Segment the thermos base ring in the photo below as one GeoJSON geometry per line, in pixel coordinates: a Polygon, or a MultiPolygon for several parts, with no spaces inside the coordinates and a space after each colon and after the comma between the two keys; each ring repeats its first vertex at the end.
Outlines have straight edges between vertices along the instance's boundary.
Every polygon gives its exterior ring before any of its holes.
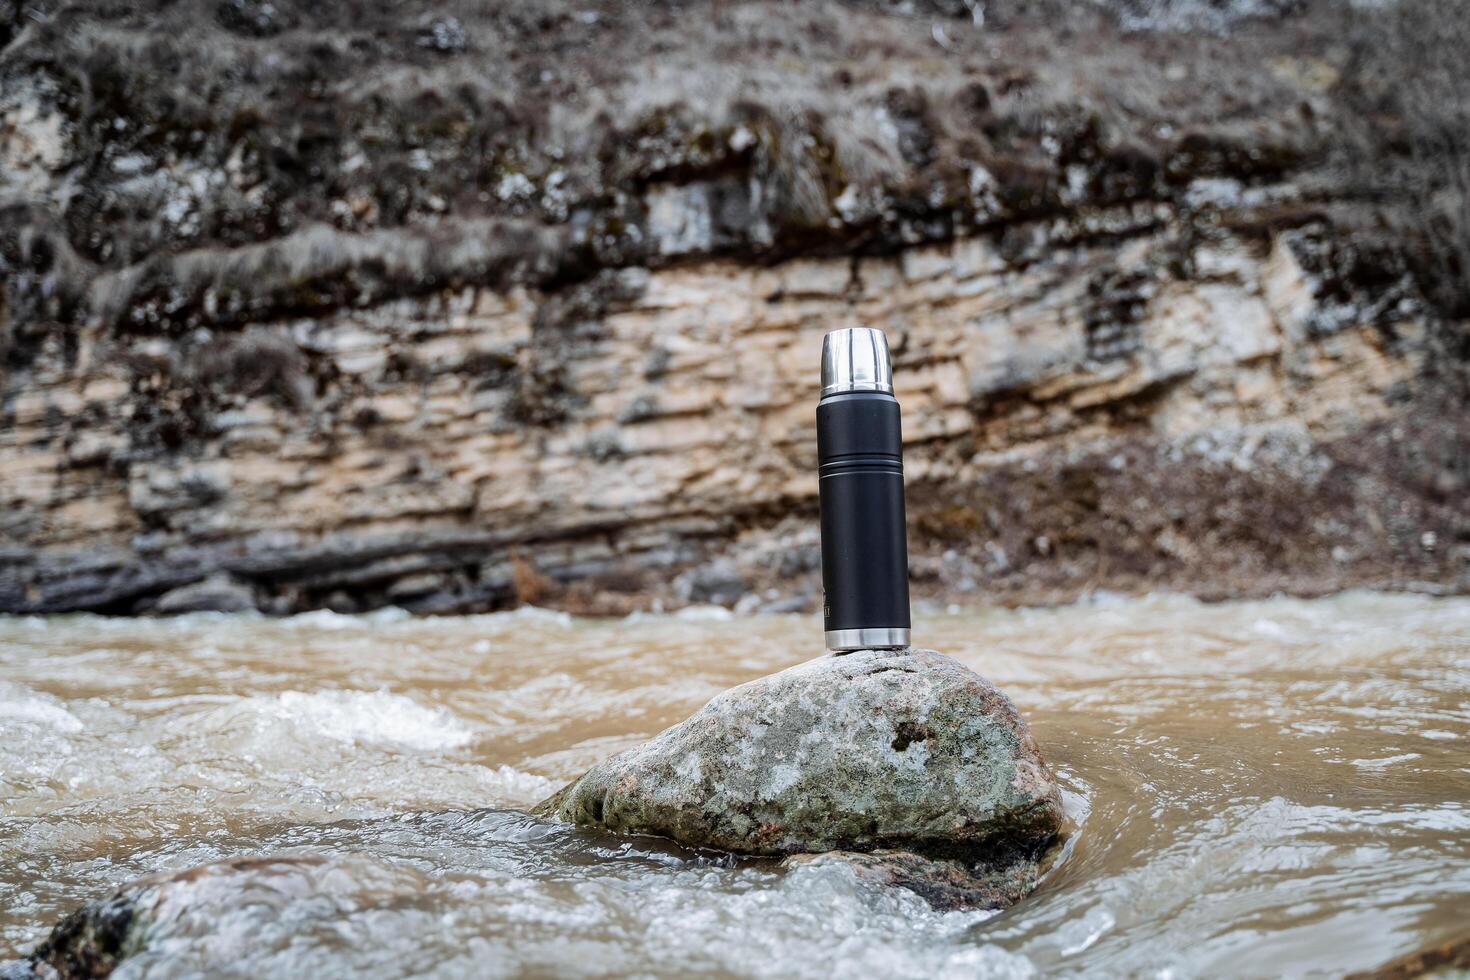
{"type": "Polygon", "coordinates": [[[858,628],[825,631],[825,644],[828,649],[836,651],[848,651],[865,649],[902,648],[910,645],[911,630],[907,628],[858,628]]]}

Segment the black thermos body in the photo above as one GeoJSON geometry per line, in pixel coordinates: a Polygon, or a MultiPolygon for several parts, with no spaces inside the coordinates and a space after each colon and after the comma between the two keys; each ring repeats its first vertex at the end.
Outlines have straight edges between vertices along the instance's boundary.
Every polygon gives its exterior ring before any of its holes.
{"type": "Polygon", "coordinates": [[[850,328],[829,332],[824,339],[822,357],[822,393],[817,408],[817,425],[825,642],[831,650],[907,647],[911,641],[900,410],[893,392],[891,362],[885,334],[874,328],[850,328]]]}

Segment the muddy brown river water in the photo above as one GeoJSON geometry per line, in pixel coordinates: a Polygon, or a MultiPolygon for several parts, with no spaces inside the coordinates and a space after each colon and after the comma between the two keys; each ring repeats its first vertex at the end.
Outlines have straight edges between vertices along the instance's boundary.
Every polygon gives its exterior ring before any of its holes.
{"type": "Polygon", "coordinates": [[[1015,698],[1064,784],[1074,837],[1035,895],[1004,913],[932,911],[911,893],[870,891],[839,866],[780,873],[761,863],[731,864],[645,840],[588,836],[516,814],[595,762],[685,717],[724,688],[819,654],[820,624],[811,617],[732,618],[718,609],[594,622],[536,610],[476,617],[416,619],[392,611],[355,618],[320,612],[285,620],[204,615],[170,620],[0,619],[0,961],[32,946],[65,911],[136,876],[242,854],[316,854],[330,859],[316,889],[266,907],[247,898],[159,935],[118,976],[182,976],[224,964],[245,975],[643,975],[1021,977],[1043,974],[1186,976],[1337,975],[1470,932],[1470,600],[1355,593],[1330,598],[1203,605],[1182,597],[1107,598],[1056,610],[954,610],[920,616],[914,636],[992,678],[1015,698]]]}

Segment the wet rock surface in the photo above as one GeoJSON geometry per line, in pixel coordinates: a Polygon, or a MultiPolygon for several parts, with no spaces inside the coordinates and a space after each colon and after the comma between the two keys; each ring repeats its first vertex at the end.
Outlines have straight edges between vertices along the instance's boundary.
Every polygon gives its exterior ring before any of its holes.
{"type": "MultiPolygon", "coordinates": [[[[830,654],[725,692],[688,719],[637,748],[604,762],[542,804],[535,813],[618,832],[662,835],[684,845],[755,855],[781,855],[834,851],[902,851],[974,864],[1002,855],[1030,861],[1057,836],[1062,818],[1059,791],[1023,720],[1006,695],[960,664],[934,651],[911,649],[830,654]]],[[[865,873],[899,882],[930,877],[918,863],[888,862],[876,857],[860,860],[865,873]]],[[[934,885],[938,892],[960,894],[967,886],[956,881],[934,885]]]]}
{"type": "Polygon", "coordinates": [[[226,574],[216,574],[195,583],[173,589],[161,596],[151,611],[163,614],[178,614],[192,612],[240,612],[257,610],[257,596],[249,584],[226,574]]]}
{"type": "MultiPolygon", "coordinates": [[[[150,941],[156,941],[170,930],[183,928],[224,912],[254,906],[258,914],[269,915],[271,910],[307,893],[319,893],[324,909],[341,904],[330,879],[331,866],[318,858],[304,857],[238,858],[176,872],[163,872],[133,881],[104,898],[86,903],[57,923],[49,936],[27,958],[0,964],[2,980],[77,980],[109,976],[122,961],[145,951],[150,941]]],[[[246,935],[236,934],[222,937],[219,946],[250,941],[246,935]]],[[[213,966],[223,966],[223,956],[213,966]]]]}
{"type": "Polygon", "coordinates": [[[840,864],[851,868],[859,880],[878,888],[904,888],[917,894],[936,910],[982,909],[999,910],[1015,904],[1034,890],[1042,873],[1042,862],[1034,851],[1028,848],[1008,849],[1002,847],[984,855],[966,860],[950,858],[932,858],[906,851],[838,852],[793,855],[783,860],[782,866],[791,869],[807,865],[840,864]]]}

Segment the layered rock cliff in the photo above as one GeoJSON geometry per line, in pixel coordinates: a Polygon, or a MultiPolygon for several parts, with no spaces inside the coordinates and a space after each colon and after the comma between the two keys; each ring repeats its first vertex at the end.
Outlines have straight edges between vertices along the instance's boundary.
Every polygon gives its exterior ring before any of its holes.
{"type": "Polygon", "coordinates": [[[172,29],[100,6],[20,5],[0,61],[4,379],[0,392],[0,611],[193,609],[204,595],[274,611],[395,605],[432,612],[533,602],[605,613],[699,601],[779,609],[813,608],[819,595],[813,409],[821,333],[858,322],[888,330],[903,404],[915,594],[927,600],[1063,601],[1089,589],[1183,588],[1209,597],[1366,584],[1459,590],[1469,587],[1464,324],[1440,296],[1422,238],[1392,222],[1339,163],[1349,119],[1335,10],[1255,10],[1277,19],[1234,23],[1228,6],[1159,5],[1190,31],[1127,31],[1139,7],[981,16],[976,5],[494,5],[473,16],[439,9],[316,8],[236,2],[175,12],[172,29]]]}

